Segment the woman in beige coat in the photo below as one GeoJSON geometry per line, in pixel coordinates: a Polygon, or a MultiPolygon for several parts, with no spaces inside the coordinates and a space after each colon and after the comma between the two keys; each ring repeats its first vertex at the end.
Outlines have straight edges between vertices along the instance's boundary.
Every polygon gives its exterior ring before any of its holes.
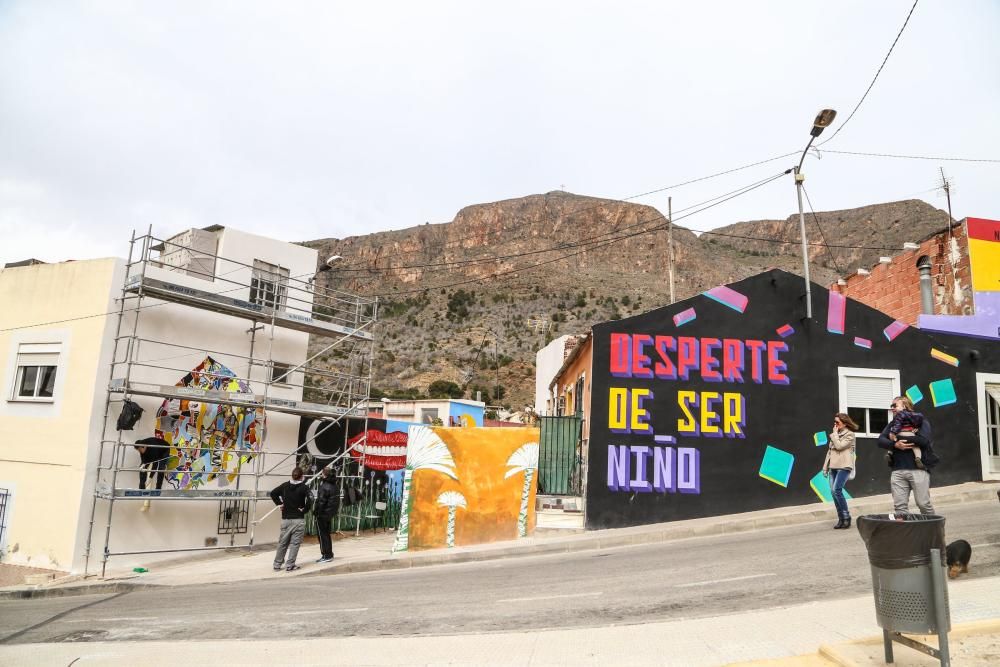
{"type": "Polygon", "coordinates": [[[834,503],[838,513],[839,520],[834,529],[845,529],[851,526],[851,518],[846,500],[843,493],[844,487],[855,465],[855,432],[858,427],[848,414],[842,413],[837,413],[834,418],[834,427],[829,437],[828,451],[823,466],[823,471],[828,477],[834,503]]]}

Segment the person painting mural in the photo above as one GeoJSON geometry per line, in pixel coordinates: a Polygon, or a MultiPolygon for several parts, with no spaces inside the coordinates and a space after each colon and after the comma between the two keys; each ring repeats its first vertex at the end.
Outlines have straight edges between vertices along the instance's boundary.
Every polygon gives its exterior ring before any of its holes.
{"type": "Polygon", "coordinates": [[[838,513],[839,520],[833,529],[845,529],[851,526],[851,518],[844,492],[844,488],[848,480],[852,475],[855,465],[855,451],[856,443],[855,432],[858,428],[857,424],[845,413],[837,413],[834,417],[833,429],[830,433],[827,455],[823,465],[823,473],[828,477],[834,503],[838,513]]]}

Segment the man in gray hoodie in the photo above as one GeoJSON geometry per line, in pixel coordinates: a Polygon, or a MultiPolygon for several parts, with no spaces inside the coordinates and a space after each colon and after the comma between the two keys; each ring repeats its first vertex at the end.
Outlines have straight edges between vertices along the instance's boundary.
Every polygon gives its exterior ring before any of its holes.
{"type": "Polygon", "coordinates": [[[311,493],[303,481],[303,470],[296,466],[291,473],[291,479],[270,491],[270,496],[276,505],[281,506],[282,519],[279,539],[273,567],[274,571],[280,571],[284,565],[287,572],[300,569],[296,562],[297,554],[305,533],[305,514],[310,508],[312,501],[311,493]]]}

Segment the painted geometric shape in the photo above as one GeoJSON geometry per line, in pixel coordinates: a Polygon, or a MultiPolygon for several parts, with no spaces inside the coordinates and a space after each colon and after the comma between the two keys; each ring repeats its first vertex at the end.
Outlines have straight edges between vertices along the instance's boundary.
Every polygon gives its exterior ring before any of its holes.
{"type": "Polygon", "coordinates": [[[933,382],[929,385],[933,406],[938,407],[952,404],[957,402],[957,398],[952,380],[947,378],[933,382]]]}
{"type": "Polygon", "coordinates": [[[917,385],[912,385],[914,386],[909,387],[905,392],[906,397],[909,398],[912,403],[915,404],[919,403],[924,397],[921,391],[917,385]]]}
{"type": "Polygon", "coordinates": [[[932,348],[930,353],[931,357],[938,360],[956,367],[959,367],[959,360],[954,356],[948,354],[935,348],[932,348]]]}
{"type": "Polygon", "coordinates": [[[859,347],[866,349],[872,349],[872,341],[868,339],[859,337],[854,337],[854,344],[859,347]]]}
{"type": "MultiPolygon", "coordinates": [[[[821,472],[817,472],[810,481],[810,487],[823,502],[833,502],[831,486],[829,484],[829,478],[821,472]]],[[[850,499],[851,496],[845,487],[843,492],[846,499],[850,499]]]]}
{"type": "Polygon", "coordinates": [[[790,324],[786,324],[776,330],[776,332],[780,337],[785,338],[795,333],[794,328],[790,324]]]}
{"type": "Polygon", "coordinates": [[[685,310],[673,316],[674,325],[678,327],[691,321],[696,319],[696,313],[693,307],[685,310]]]}
{"type": "Polygon", "coordinates": [[[824,446],[828,445],[828,437],[826,431],[820,431],[815,433],[813,437],[815,446],[824,446]]]}
{"type": "Polygon", "coordinates": [[[653,440],[657,443],[662,444],[676,444],[676,439],[674,436],[666,435],[655,435],[653,440]]]}
{"type": "Polygon", "coordinates": [[[883,332],[887,340],[892,341],[900,334],[910,326],[901,320],[896,320],[886,327],[883,332]]]}
{"type": "Polygon", "coordinates": [[[788,483],[794,463],[794,455],[786,451],[782,450],[768,444],[762,459],[759,471],[759,476],[780,486],[787,488],[788,483]]]}
{"type": "Polygon", "coordinates": [[[742,314],[745,310],[748,304],[748,297],[725,286],[717,286],[703,293],[706,296],[742,314]]]}
{"type": "Polygon", "coordinates": [[[843,334],[845,329],[846,309],[846,297],[839,293],[831,291],[829,294],[827,324],[828,333],[843,334]]]}

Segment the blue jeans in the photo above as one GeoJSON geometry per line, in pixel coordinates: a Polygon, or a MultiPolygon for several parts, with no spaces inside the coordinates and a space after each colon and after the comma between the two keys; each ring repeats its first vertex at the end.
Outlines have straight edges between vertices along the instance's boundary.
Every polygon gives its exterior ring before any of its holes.
{"type": "Polygon", "coordinates": [[[834,503],[838,513],[838,517],[842,519],[850,519],[850,514],[847,503],[843,491],[846,483],[851,471],[850,469],[830,469],[829,474],[829,482],[834,503]]]}

